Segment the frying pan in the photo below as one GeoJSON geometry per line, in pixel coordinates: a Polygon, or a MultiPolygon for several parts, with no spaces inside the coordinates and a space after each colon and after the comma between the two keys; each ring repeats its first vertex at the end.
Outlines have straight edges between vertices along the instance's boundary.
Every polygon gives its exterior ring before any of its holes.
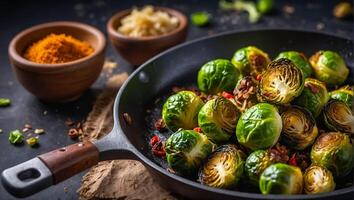
{"type": "Polygon", "coordinates": [[[2,183],[8,192],[18,197],[26,197],[72,176],[77,173],[94,165],[99,161],[117,159],[135,159],[141,161],[157,181],[164,187],[171,191],[186,197],[196,199],[236,199],[241,200],[262,199],[351,199],[354,194],[354,186],[342,188],[330,193],[314,195],[294,195],[290,196],[280,195],[265,195],[212,188],[182,177],[169,173],[151,156],[147,133],[149,125],[146,119],[146,109],[150,108],[156,98],[166,95],[167,91],[173,86],[191,84],[196,82],[196,75],[200,66],[211,59],[222,58],[230,58],[235,50],[248,45],[254,45],[264,50],[273,58],[281,51],[288,50],[298,50],[310,55],[318,50],[327,49],[339,52],[345,59],[351,70],[349,83],[353,83],[353,40],[312,32],[285,30],[258,30],[243,32],[229,32],[183,44],[167,51],[153,58],[144,64],[132,74],[120,90],[115,100],[113,113],[115,122],[113,130],[105,137],[95,142],[83,142],[75,144],[49,152],[3,171],[1,177],[2,183]],[[132,123],[127,123],[122,116],[127,112],[132,119],[132,123]]]}

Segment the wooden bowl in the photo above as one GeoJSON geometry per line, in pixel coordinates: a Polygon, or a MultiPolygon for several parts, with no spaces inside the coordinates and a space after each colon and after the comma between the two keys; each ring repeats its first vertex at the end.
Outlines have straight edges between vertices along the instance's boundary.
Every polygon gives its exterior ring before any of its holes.
{"type": "Polygon", "coordinates": [[[42,100],[48,102],[66,102],[74,100],[80,97],[84,91],[90,87],[98,77],[103,67],[105,56],[106,40],[103,34],[97,29],[88,25],[76,22],[52,22],[34,26],[21,32],[12,39],[9,46],[9,57],[14,71],[18,80],[28,91],[42,100]],[[94,49],[92,54],[86,57],[70,62],[59,64],[41,64],[30,61],[23,57],[24,52],[30,45],[51,33],[59,34],[64,33],[70,35],[80,40],[89,42],[94,49]]]}
{"type": "Polygon", "coordinates": [[[110,39],[114,46],[123,58],[133,65],[137,66],[143,63],[152,57],[165,50],[169,48],[185,41],[187,35],[188,21],[185,15],[180,12],[176,10],[164,7],[154,7],[154,9],[159,10],[166,12],[172,16],[175,16],[179,21],[179,26],[171,32],[159,36],[139,37],[131,37],[121,34],[117,30],[120,25],[121,19],[131,13],[132,9],[124,10],[119,12],[110,18],[107,24],[107,31],[110,39]]]}

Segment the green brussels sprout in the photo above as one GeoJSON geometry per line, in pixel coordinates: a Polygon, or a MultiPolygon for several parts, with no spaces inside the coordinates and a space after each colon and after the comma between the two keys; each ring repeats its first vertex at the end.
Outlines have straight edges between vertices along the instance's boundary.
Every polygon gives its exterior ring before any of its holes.
{"type": "Polygon", "coordinates": [[[201,109],[198,115],[198,124],[204,134],[212,141],[216,143],[219,143],[228,141],[232,135],[236,127],[236,124],[240,114],[235,105],[230,101],[222,97],[218,97],[208,101],[201,109]]]}
{"type": "Polygon", "coordinates": [[[166,156],[168,165],[175,171],[183,175],[188,175],[192,174],[197,171],[200,166],[202,161],[212,152],[214,148],[214,144],[204,135],[192,130],[181,130],[172,134],[167,140],[165,146],[166,156]]]}
{"type": "Polygon", "coordinates": [[[192,129],[198,126],[198,113],[200,109],[203,105],[203,101],[194,93],[190,91],[181,91],[169,97],[163,106],[162,113],[162,117],[168,128],[173,131],[177,131],[179,128],[186,129],[192,129]]]}
{"type": "Polygon", "coordinates": [[[281,115],[283,126],[281,137],[281,141],[288,146],[294,149],[299,150],[303,150],[313,144],[318,134],[318,129],[315,120],[310,112],[305,109],[295,106],[289,106],[283,111],[281,115]]]}
{"type": "Polygon", "coordinates": [[[323,166],[330,170],[334,176],[338,176],[342,177],[347,175],[351,171],[353,163],[353,148],[348,135],[338,132],[331,132],[325,133],[320,135],[316,140],[312,147],[311,154],[311,163],[323,166]]]}
{"type": "Polygon", "coordinates": [[[351,110],[344,102],[337,100],[330,100],[325,106],[323,110],[323,115],[324,123],[327,127],[329,129],[333,131],[338,131],[346,133],[354,134],[354,118],[353,114],[351,110]]]}
{"type": "Polygon", "coordinates": [[[285,52],[282,52],[278,55],[276,59],[285,58],[289,59],[290,60],[303,72],[304,76],[304,78],[310,77],[312,75],[313,71],[310,64],[304,54],[296,51],[289,51],[285,52]]]}
{"type": "Polygon", "coordinates": [[[281,163],[271,165],[265,169],[260,178],[259,185],[260,191],[264,194],[301,194],[303,187],[303,178],[302,173],[300,168],[293,166],[281,163]]]}
{"type": "Polygon", "coordinates": [[[267,54],[261,50],[256,47],[252,46],[248,46],[240,49],[235,52],[231,60],[232,64],[238,69],[241,71],[244,76],[250,75],[254,78],[255,78],[259,75],[266,69],[267,65],[271,62],[267,54]]]}
{"type": "Polygon", "coordinates": [[[239,79],[241,75],[240,71],[231,64],[231,62],[225,59],[217,59],[208,62],[202,66],[198,73],[197,84],[198,82],[198,88],[203,92],[210,94],[216,94],[223,91],[232,92],[239,79]]]}
{"type": "Polygon", "coordinates": [[[239,181],[243,174],[244,166],[244,153],[240,150],[234,145],[222,145],[214,152],[209,156],[207,160],[201,168],[199,174],[199,180],[202,184],[218,188],[231,188],[235,186],[239,181]]]}
{"type": "Polygon", "coordinates": [[[352,86],[347,85],[340,88],[329,93],[330,98],[342,101],[347,104],[351,109],[352,107],[354,98],[353,87],[354,86],[352,86]]]}
{"type": "Polygon", "coordinates": [[[301,70],[297,68],[291,60],[284,58],[279,59],[271,62],[268,66],[267,70],[263,72],[259,85],[258,92],[258,96],[261,101],[265,101],[270,103],[281,104],[287,104],[291,102],[294,98],[300,95],[303,89],[304,85],[304,76],[301,70]]]}
{"type": "Polygon", "coordinates": [[[295,99],[292,103],[301,107],[305,108],[311,112],[314,117],[318,117],[320,114],[324,106],[327,102],[329,98],[328,92],[326,87],[324,83],[315,79],[311,78],[307,78],[305,81],[304,88],[300,96],[295,99]]]}
{"type": "Polygon", "coordinates": [[[315,77],[321,81],[325,82],[327,84],[332,86],[336,85],[340,85],[346,80],[348,75],[349,75],[349,70],[346,65],[345,62],[341,56],[335,52],[326,50],[328,51],[319,51],[311,57],[310,58],[309,60],[311,64],[314,71],[315,77]]]}
{"type": "Polygon", "coordinates": [[[244,146],[252,150],[263,149],[268,148],[272,146],[277,142],[281,132],[282,128],[282,121],[280,116],[276,107],[270,104],[266,103],[260,103],[253,106],[247,110],[243,113],[238,121],[236,129],[236,136],[239,143],[244,146]]]}
{"type": "Polygon", "coordinates": [[[335,184],[332,173],[327,169],[324,167],[317,165],[313,165],[306,169],[306,170],[303,176],[304,182],[304,192],[307,194],[315,194],[331,192],[335,189],[335,184]]]}
{"type": "Polygon", "coordinates": [[[258,186],[259,184],[259,180],[260,176],[265,169],[271,165],[276,163],[281,162],[280,157],[278,156],[270,150],[257,150],[253,152],[247,157],[245,164],[245,172],[248,177],[248,178],[253,185],[258,186]]]}
{"type": "Polygon", "coordinates": [[[239,81],[236,86],[233,93],[236,107],[242,112],[254,105],[258,103],[256,92],[257,93],[256,87],[257,88],[258,86],[258,82],[254,81],[251,76],[246,76],[239,81]]]}

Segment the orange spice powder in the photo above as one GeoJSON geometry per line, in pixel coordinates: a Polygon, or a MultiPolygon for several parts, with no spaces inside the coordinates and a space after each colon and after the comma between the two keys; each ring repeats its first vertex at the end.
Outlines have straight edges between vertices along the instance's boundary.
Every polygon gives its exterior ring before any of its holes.
{"type": "Polygon", "coordinates": [[[76,60],[87,56],[93,53],[95,51],[88,42],[78,40],[70,35],[62,34],[49,34],[49,35],[31,45],[25,52],[24,57],[29,60],[33,62],[44,64],[53,64],[64,63],[76,60]]]}

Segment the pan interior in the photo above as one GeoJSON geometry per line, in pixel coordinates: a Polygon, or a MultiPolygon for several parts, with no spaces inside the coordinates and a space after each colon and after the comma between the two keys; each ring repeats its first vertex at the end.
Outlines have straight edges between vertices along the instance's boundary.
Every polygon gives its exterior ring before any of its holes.
{"type": "MultiPolygon", "coordinates": [[[[165,160],[152,155],[149,141],[153,134],[157,134],[163,138],[168,137],[172,132],[165,132],[162,134],[155,130],[154,126],[154,122],[161,117],[161,109],[164,102],[168,96],[172,94],[171,88],[175,86],[184,87],[196,87],[196,79],[199,68],[205,63],[210,60],[218,58],[223,58],[230,59],[235,51],[242,47],[252,45],[256,46],[268,53],[270,58],[274,59],[280,51],[294,50],[302,52],[309,57],[319,50],[332,50],[337,52],[344,57],[350,70],[350,74],[348,79],[348,83],[354,83],[353,78],[354,65],[353,60],[353,42],[350,40],[322,34],[309,32],[278,30],[264,30],[260,31],[256,31],[236,33],[228,33],[190,43],[177,48],[172,49],[152,59],[138,69],[132,76],[121,92],[119,97],[118,114],[117,118],[124,132],[135,148],[148,159],[165,169],[167,167],[165,160]],[[123,113],[128,113],[132,119],[132,124],[127,127],[122,118],[123,113]]],[[[248,192],[253,192],[253,189],[239,189],[239,191],[248,192]]],[[[187,177],[195,182],[195,177],[187,177]]],[[[341,186],[340,188],[347,187],[353,186],[341,186]]],[[[352,179],[353,175],[347,176],[352,179]]]]}

